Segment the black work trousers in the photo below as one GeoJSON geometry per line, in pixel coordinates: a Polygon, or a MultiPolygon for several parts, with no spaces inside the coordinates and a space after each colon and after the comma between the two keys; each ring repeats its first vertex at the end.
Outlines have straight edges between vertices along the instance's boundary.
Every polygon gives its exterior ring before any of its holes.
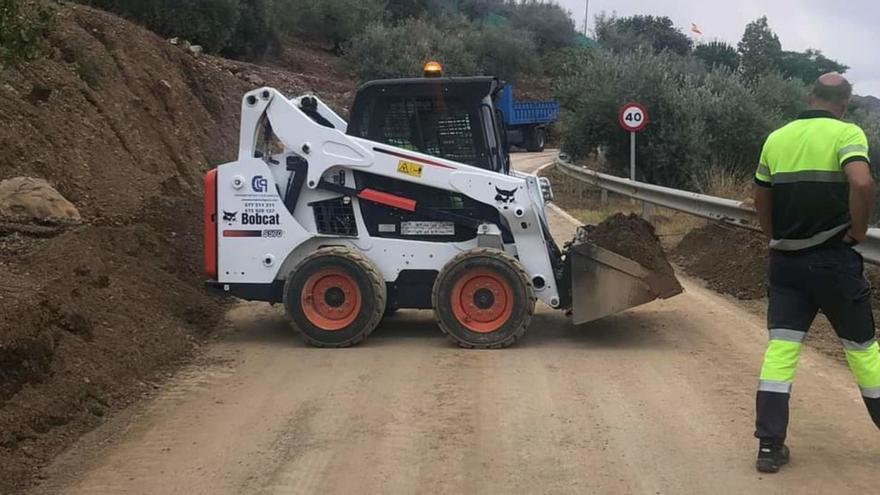
{"type": "Polygon", "coordinates": [[[862,257],[851,246],[837,242],[802,252],[791,253],[771,250],[769,261],[769,304],[768,315],[769,341],[762,368],[756,402],[756,437],[777,444],[785,441],[789,419],[789,398],[802,343],[819,309],[825,314],[841,341],[851,370],[855,376],[871,418],[880,428],[880,350],[875,339],[874,321],[871,306],[871,288],[865,277],[862,257]]]}

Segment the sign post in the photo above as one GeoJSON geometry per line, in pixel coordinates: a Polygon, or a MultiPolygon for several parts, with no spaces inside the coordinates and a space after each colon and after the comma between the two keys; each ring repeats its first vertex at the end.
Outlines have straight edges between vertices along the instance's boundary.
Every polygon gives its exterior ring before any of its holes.
{"type": "MultiPolygon", "coordinates": [[[[630,180],[636,181],[636,134],[644,129],[648,122],[648,115],[645,107],[638,103],[631,102],[622,106],[619,113],[619,123],[623,129],[630,133],[630,180]]],[[[649,203],[643,202],[642,217],[649,221],[652,214],[649,203]]]]}
{"type": "Polygon", "coordinates": [[[648,122],[648,115],[645,107],[638,103],[627,103],[621,107],[619,114],[619,123],[623,129],[629,132],[631,136],[630,143],[630,151],[631,155],[630,162],[630,179],[636,181],[636,134],[644,129],[648,122]]]}

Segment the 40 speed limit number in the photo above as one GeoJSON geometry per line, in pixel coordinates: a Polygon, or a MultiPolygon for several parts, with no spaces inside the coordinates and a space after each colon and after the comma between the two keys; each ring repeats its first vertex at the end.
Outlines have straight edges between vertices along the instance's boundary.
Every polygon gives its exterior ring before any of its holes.
{"type": "Polygon", "coordinates": [[[638,132],[644,129],[648,122],[648,115],[645,107],[637,103],[629,103],[621,107],[619,114],[619,122],[622,128],[630,132],[638,132]]]}

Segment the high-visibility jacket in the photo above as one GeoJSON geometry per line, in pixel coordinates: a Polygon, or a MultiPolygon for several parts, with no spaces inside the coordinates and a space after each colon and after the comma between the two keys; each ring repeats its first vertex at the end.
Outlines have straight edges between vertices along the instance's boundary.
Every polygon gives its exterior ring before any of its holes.
{"type": "Polygon", "coordinates": [[[811,248],[843,237],[850,224],[848,200],[849,188],[844,170],[847,165],[856,161],[868,162],[868,143],[864,132],[857,125],[839,120],[829,112],[821,110],[810,110],[800,115],[798,119],[775,131],[766,139],[755,176],[757,185],[772,188],[772,237],[770,247],[777,250],[794,251],[811,248]]]}

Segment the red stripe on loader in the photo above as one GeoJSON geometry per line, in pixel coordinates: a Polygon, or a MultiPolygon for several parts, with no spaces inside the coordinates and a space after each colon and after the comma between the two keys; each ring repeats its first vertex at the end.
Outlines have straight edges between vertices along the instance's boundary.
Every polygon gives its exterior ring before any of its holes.
{"type": "Polygon", "coordinates": [[[216,178],[217,172],[215,168],[205,173],[204,180],[203,234],[204,246],[204,272],[212,279],[216,279],[218,271],[217,264],[217,234],[216,211],[216,178]]]}
{"type": "Polygon", "coordinates": [[[368,188],[358,192],[358,197],[366,200],[412,212],[414,212],[416,208],[416,201],[414,200],[368,188]]]}

